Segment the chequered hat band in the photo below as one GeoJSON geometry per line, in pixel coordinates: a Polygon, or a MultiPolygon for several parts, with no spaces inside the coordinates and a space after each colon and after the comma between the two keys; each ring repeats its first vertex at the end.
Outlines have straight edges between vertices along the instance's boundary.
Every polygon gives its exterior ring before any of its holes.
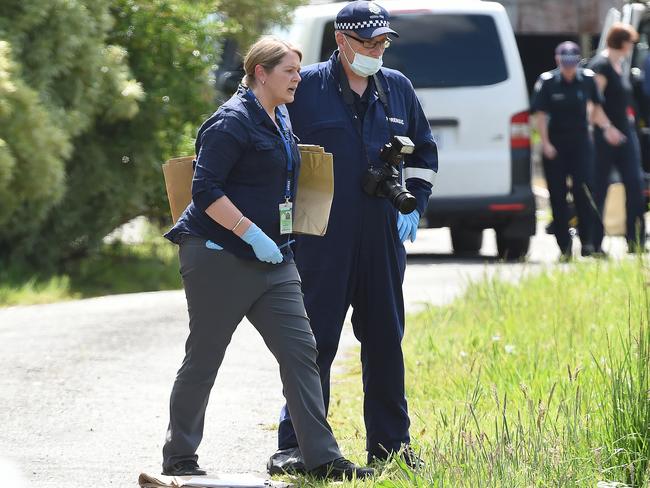
{"type": "Polygon", "coordinates": [[[344,22],[340,23],[336,22],[334,26],[336,30],[357,30],[372,27],[389,27],[389,22],[385,20],[371,20],[369,21],[365,21],[353,23],[344,22]]]}

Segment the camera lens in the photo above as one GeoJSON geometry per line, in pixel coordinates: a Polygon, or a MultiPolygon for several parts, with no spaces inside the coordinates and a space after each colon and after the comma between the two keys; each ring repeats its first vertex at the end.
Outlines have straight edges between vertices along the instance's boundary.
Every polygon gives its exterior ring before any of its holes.
{"type": "Polygon", "coordinates": [[[415,197],[407,191],[403,190],[394,196],[392,200],[392,204],[403,214],[407,214],[415,210],[417,205],[417,201],[415,197]]]}
{"type": "Polygon", "coordinates": [[[381,186],[385,196],[388,198],[392,205],[396,208],[403,214],[407,214],[415,210],[417,203],[416,198],[404,187],[394,180],[390,179],[382,181],[381,186]]]}

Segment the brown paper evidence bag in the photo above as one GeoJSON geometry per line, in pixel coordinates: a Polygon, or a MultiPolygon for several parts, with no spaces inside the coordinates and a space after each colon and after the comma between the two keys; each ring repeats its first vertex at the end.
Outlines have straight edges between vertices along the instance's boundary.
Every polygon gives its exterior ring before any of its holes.
{"type": "MultiPolygon", "coordinates": [[[[333,157],[331,153],[326,153],[322,146],[298,144],[301,160],[296,199],[294,206],[294,215],[293,232],[297,234],[306,234],[322,236],[326,233],[333,196],[334,187],[333,164],[333,157]]],[[[173,222],[176,222],[191,200],[191,187],[194,170],[193,165],[194,156],[190,156],[171,159],[162,165],[163,171],[173,222]]]]}

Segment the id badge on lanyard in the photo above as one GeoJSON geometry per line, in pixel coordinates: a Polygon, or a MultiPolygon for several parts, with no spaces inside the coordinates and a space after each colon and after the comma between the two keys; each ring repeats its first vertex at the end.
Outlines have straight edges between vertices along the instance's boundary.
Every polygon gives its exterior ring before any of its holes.
{"type": "Polygon", "coordinates": [[[293,158],[291,145],[289,139],[290,135],[280,111],[278,109],[278,120],[280,128],[281,137],[283,141],[287,155],[287,178],[285,188],[285,201],[279,204],[280,230],[281,235],[291,234],[293,231],[293,204],[291,201],[291,187],[293,171],[293,158]]]}
{"type": "Polygon", "coordinates": [[[280,235],[291,234],[293,231],[293,219],[292,221],[293,214],[292,209],[293,203],[289,201],[285,201],[284,203],[279,204],[280,222],[280,235]]]}

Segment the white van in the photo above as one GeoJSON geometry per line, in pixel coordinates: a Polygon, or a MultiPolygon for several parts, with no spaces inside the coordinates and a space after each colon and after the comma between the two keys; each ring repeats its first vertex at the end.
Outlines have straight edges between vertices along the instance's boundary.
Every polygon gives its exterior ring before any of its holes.
{"type": "MultiPolygon", "coordinates": [[[[423,224],[430,227],[450,227],[454,251],[465,254],[477,253],[481,247],[483,228],[496,229],[499,256],[517,260],[526,254],[531,236],[535,231],[535,205],[530,182],[530,149],[528,115],[529,103],[524,74],[511,25],[503,6],[497,3],[477,0],[378,0],[391,13],[391,27],[401,35],[384,53],[384,65],[401,71],[412,81],[430,124],[439,149],[439,171],[423,224]]],[[[300,46],[303,52],[303,65],[327,60],[336,48],[334,37],[334,20],[344,2],[302,6],[296,9],[293,24],[276,34],[300,46]]]]}

